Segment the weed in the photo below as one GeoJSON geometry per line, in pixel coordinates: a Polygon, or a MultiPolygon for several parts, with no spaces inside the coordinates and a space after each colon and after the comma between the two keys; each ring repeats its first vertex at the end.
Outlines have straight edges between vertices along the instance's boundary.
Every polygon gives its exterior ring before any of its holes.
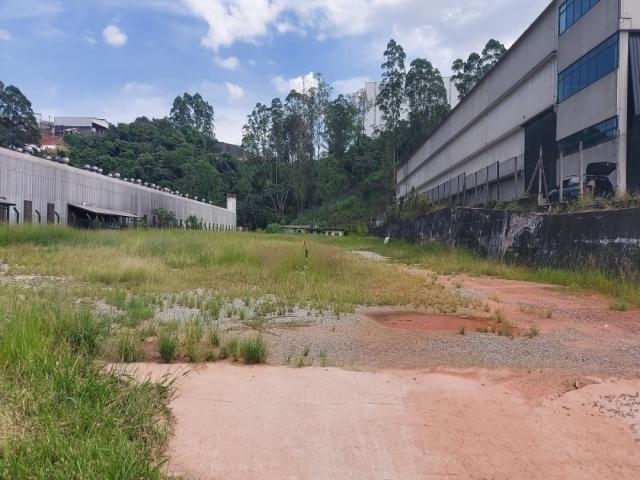
{"type": "Polygon", "coordinates": [[[118,357],[121,362],[128,363],[136,362],[142,358],[143,353],[139,341],[135,336],[128,332],[125,332],[120,334],[116,337],[115,342],[116,352],[118,357]]]}
{"type": "Polygon", "coordinates": [[[213,347],[219,347],[221,342],[219,330],[220,329],[216,326],[210,326],[208,332],[209,341],[213,347]]]}
{"type": "Polygon", "coordinates": [[[515,326],[510,322],[506,320],[503,320],[498,326],[496,329],[496,333],[500,336],[509,337],[509,338],[513,338],[515,333],[515,326]]]}
{"type": "Polygon", "coordinates": [[[629,310],[629,304],[625,301],[621,299],[616,299],[612,301],[611,301],[609,305],[610,310],[623,312],[629,310]]]}
{"type": "Polygon", "coordinates": [[[265,363],[268,355],[268,349],[261,335],[256,335],[258,336],[243,339],[238,346],[240,355],[244,359],[247,364],[256,364],[265,363]]]}
{"type": "Polygon", "coordinates": [[[305,348],[303,350],[303,357],[308,357],[310,352],[310,348],[309,346],[305,346],[305,348]]]}
{"type": "Polygon", "coordinates": [[[539,329],[536,324],[532,324],[525,334],[526,336],[527,337],[531,339],[537,337],[540,333],[539,329]]]}
{"type": "Polygon", "coordinates": [[[492,318],[499,324],[503,323],[506,321],[506,317],[505,313],[503,309],[498,309],[494,311],[492,318]]]}
{"type": "Polygon", "coordinates": [[[458,329],[459,334],[464,336],[466,332],[466,328],[465,325],[462,325],[459,329],[459,331],[458,329]]]}
{"type": "Polygon", "coordinates": [[[232,337],[231,339],[227,339],[222,345],[220,351],[220,358],[223,359],[230,358],[237,362],[239,354],[239,343],[237,337],[232,337]]]}
{"type": "Polygon", "coordinates": [[[158,349],[161,356],[163,360],[167,363],[171,363],[175,359],[177,351],[177,340],[175,336],[171,334],[167,333],[162,333],[158,339],[158,349]]]}

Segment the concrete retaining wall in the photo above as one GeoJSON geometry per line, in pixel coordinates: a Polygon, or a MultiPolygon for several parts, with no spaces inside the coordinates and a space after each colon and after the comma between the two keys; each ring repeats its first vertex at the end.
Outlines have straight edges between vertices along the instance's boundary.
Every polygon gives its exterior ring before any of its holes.
{"type": "Polygon", "coordinates": [[[618,210],[550,215],[464,208],[446,208],[411,220],[394,222],[378,229],[376,233],[381,236],[385,235],[418,243],[431,240],[440,242],[450,246],[463,247],[496,259],[516,261],[538,267],[554,267],[577,268],[584,266],[596,267],[628,277],[640,275],[640,207],[618,210]]]}

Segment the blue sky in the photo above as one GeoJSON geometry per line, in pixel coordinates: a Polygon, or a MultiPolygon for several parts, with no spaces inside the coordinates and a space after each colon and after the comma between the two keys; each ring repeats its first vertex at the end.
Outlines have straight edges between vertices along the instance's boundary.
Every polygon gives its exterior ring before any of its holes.
{"type": "Polygon", "coordinates": [[[362,87],[364,81],[378,79],[385,45],[392,36],[405,47],[409,61],[419,55],[430,60],[447,75],[454,59],[480,49],[491,36],[510,45],[548,4],[549,0],[357,0],[0,0],[0,81],[20,87],[33,103],[34,110],[45,115],[92,115],[106,118],[112,122],[131,121],[138,116],[161,117],[168,115],[173,98],[183,92],[200,92],[216,109],[216,133],[220,140],[239,143],[245,118],[257,101],[268,102],[275,96],[283,97],[309,72],[321,72],[337,93],[348,93],[362,87]]]}

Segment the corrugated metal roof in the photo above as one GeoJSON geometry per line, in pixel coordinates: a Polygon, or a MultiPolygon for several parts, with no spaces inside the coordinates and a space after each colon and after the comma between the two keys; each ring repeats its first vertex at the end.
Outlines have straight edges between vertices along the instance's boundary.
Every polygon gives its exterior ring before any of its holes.
{"type": "Polygon", "coordinates": [[[140,216],[130,213],[121,211],[106,209],[98,207],[85,205],[73,204],[69,203],[69,207],[70,206],[92,213],[99,215],[115,216],[129,218],[141,218],[140,216]]]}
{"type": "Polygon", "coordinates": [[[55,117],[54,122],[55,126],[76,127],[92,127],[94,124],[109,129],[109,122],[106,120],[93,117],[55,117]]]}

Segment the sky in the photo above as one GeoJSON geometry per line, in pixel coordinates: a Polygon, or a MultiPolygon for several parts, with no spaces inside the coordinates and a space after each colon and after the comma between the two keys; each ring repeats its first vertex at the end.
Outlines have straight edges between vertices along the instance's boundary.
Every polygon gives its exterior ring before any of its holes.
{"type": "Polygon", "coordinates": [[[257,102],[269,103],[274,96],[283,98],[313,72],[319,72],[333,87],[334,95],[353,92],[363,87],[365,81],[378,80],[386,42],[393,37],[405,48],[408,63],[417,56],[428,59],[447,76],[455,59],[481,50],[488,39],[495,38],[510,46],[548,4],[547,0],[61,0],[0,0],[0,81],[18,86],[32,102],[35,112],[48,116],[97,116],[114,123],[129,122],[140,116],[159,118],[168,115],[174,98],[184,92],[200,92],[216,109],[216,135],[221,142],[240,143],[246,117],[257,102]]]}

